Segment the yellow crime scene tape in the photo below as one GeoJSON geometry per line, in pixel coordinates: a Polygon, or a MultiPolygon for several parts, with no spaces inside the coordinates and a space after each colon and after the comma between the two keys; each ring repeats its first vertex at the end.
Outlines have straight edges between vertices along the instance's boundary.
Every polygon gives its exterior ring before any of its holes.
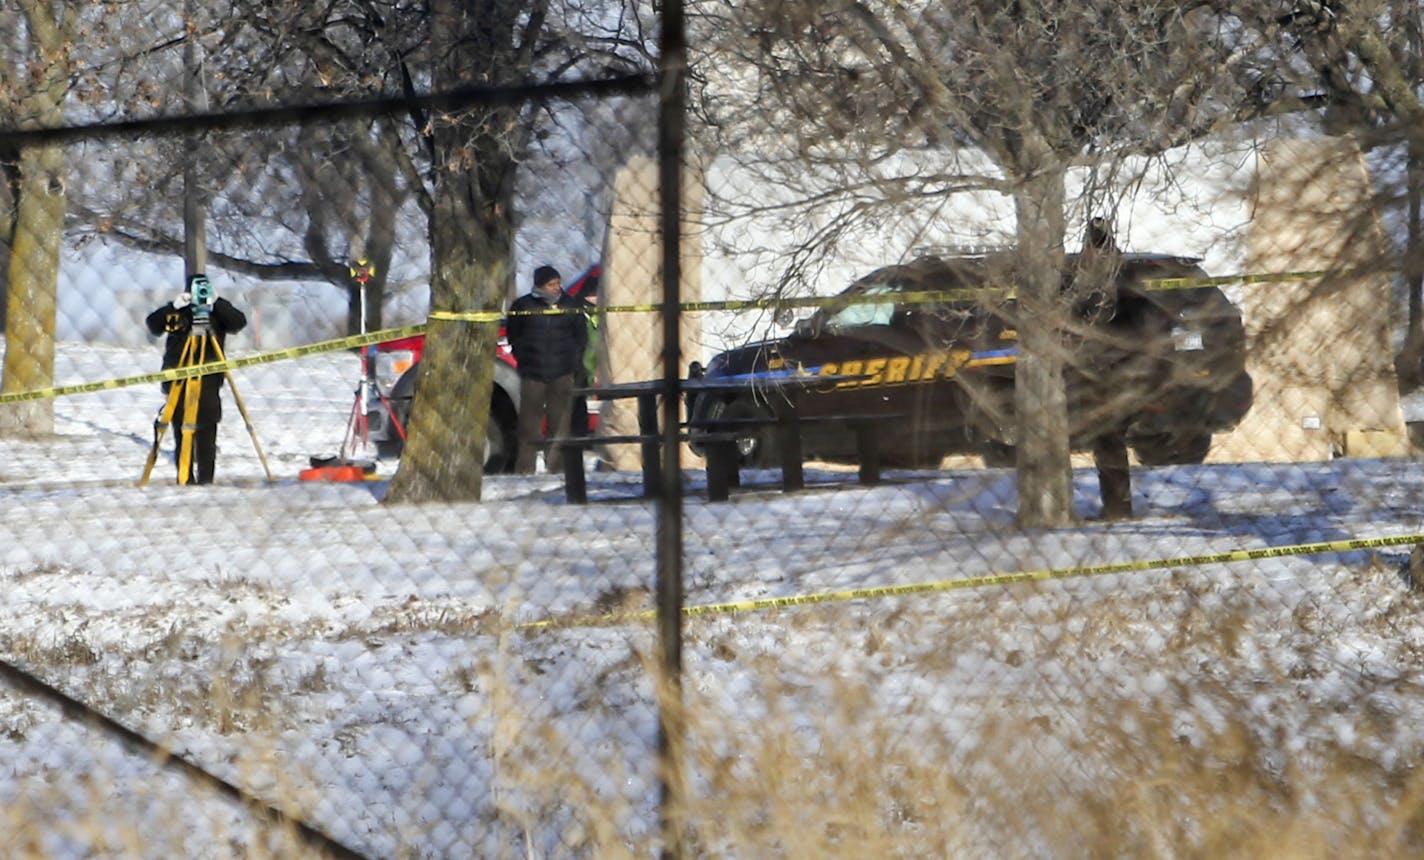
{"type": "MultiPolygon", "coordinates": [[[[699,617],[880,598],[951,591],[1159,569],[1381,548],[1424,543],[1424,533],[1387,537],[1350,539],[1238,550],[1151,560],[1138,560],[984,575],[929,582],[878,586],[682,607],[683,617],[699,617]]],[[[548,619],[514,625],[516,629],[543,629],[605,626],[657,619],[656,609],[636,612],[548,619]]]]}
{"type": "MultiPolygon", "coordinates": [[[[769,310],[796,308],[838,307],[867,304],[917,304],[953,301],[970,301],[988,297],[1015,298],[1013,287],[986,287],[931,291],[910,291],[892,294],[869,294],[853,296],[813,296],[686,302],[677,305],[681,313],[716,311],[769,310]]],[[[1320,270],[1271,273],[1255,273],[1221,276],[1198,276],[1143,279],[1142,283],[1146,290],[1173,290],[1212,286],[1310,280],[1332,275],[1348,275],[1352,272],[1332,272],[1320,270]]],[[[667,306],[663,303],[642,303],[638,304],[602,305],[593,308],[552,308],[504,312],[494,311],[474,311],[466,312],[432,311],[429,319],[472,322],[491,322],[510,316],[536,316],[599,313],[635,313],[660,312],[667,306]]]]}
{"type": "MultiPolygon", "coordinates": [[[[0,394],[0,404],[50,398],[188,378],[391,340],[426,332],[429,323],[420,323],[242,357],[128,377],[0,394]]],[[[817,296],[690,302],[678,304],[682,312],[777,310],[785,308],[834,307],[884,303],[892,298],[886,294],[850,296],[817,296]]],[[[1314,279],[1344,272],[1295,271],[1289,272],[1147,279],[1142,282],[1149,291],[1314,279]]],[[[918,291],[895,294],[892,299],[897,305],[976,300],[989,296],[1013,300],[1013,289],[1005,286],[937,291],[918,291]]],[[[588,308],[552,308],[528,311],[431,311],[427,320],[493,323],[510,316],[579,314],[588,313],[588,308]]],[[[596,306],[597,313],[662,312],[664,303],[596,306]]]]}
{"type": "Polygon", "coordinates": [[[1315,270],[1272,273],[1256,273],[1222,276],[1200,276],[1144,279],[1143,283],[1147,290],[1165,290],[1191,288],[1206,286],[1222,286],[1294,281],[1311,280],[1332,276],[1342,277],[1363,274],[1384,274],[1379,272],[1340,270],[1334,271],[1315,270]]]}
{"type": "Polygon", "coordinates": [[[426,324],[415,324],[403,327],[389,329],[226,360],[164,370],[142,375],[1,394],[0,403],[33,400],[126,387],[134,385],[177,380],[348,348],[404,337],[425,332],[426,324]]]}
{"type": "MultiPolygon", "coordinates": [[[[1007,294],[1006,290],[999,288],[978,288],[942,291],[927,291],[855,296],[815,296],[691,302],[678,303],[679,311],[686,313],[716,311],[765,310],[831,306],[835,307],[865,304],[881,304],[891,301],[897,304],[908,304],[973,300],[986,295],[1007,294]]],[[[473,322],[486,322],[510,316],[536,316],[596,313],[660,312],[667,306],[663,303],[641,303],[643,304],[600,305],[593,308],[551,308],[508,312],[480,311],[464,312],[432,311],[428,317],[434,319],[473,322]]]]}

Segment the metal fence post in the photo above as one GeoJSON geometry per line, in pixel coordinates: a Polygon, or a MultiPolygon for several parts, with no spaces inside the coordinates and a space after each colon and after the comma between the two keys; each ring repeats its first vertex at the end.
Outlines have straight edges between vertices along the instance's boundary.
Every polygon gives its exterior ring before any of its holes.
{"type": "Polygon", "coordinates": [[[685,82],[686,50],[682,0],[670,0],[663,5],[661,62],[659,73],[659,184],[664,291],[663,302],[663,364],[664,390],[662,434],[663,459],[657,533],[657,572],[658,628],[662,673],[658,689],[659,724],[660,812],[664,859],[677,860],[684,856],[683,840],[685,811],[681,752],[684,748],[681,686],[682,542],[682,489],[679,441],[680,371],[681,229],[683,139],[685,127],[685,82]]]}

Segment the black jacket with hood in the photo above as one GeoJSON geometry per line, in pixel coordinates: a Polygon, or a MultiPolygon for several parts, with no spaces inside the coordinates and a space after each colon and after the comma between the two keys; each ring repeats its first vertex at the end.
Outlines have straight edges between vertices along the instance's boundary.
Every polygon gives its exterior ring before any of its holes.
{"type": "Polygon", "coordinates": [[[587,340],[587,322],[579,300],[562,292],[553,304],[532,292],[519,297],[511,307],[506,323],[506,336],[514,355],[520,376],[540,380],[548,380],[574,373],[582,366],[587,340]],[[555,307],[568,311],[560,314],[520,313],[546,310],[555,307]]]}
{"type": "MultiPolygon", "coordinates": [[[[176,309],[171,302],[154,310],[146,319],[146,326],[152,335],[166,335],[162,368],[167,369],[178,366],[185,346],[194,328],[194,316],[192,304],[176,309]]],[[[248,324],[245,314],[225,299],[218,297],[212,303],[209,315],[209,331],[219,347],[225,349],[226,335],[242,330],[248,324]]],[[[221,420],[221,407],[219,392],[225,380],[224,373],[213,373],[202,376],[200,392],[200,422],[206,423],[221,420]]],[[[203,363],[218,361],[218,354],[209,345],[203,363]]],[[[171,382],[163,382],[163,392],[169,392],[171,382]]],[[[189,358],[189,364],[196,363],[198,355],[189,358]]]]}

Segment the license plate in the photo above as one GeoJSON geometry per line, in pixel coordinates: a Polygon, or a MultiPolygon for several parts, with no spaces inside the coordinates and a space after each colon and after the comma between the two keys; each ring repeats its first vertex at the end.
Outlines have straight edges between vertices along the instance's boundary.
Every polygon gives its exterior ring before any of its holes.
{"type": "Polygon", "coordinates": [[[1202,332],[1180,328],[1174,328],[1172,332],[1175,351],[1195,351],[1204,349],[1202,332]]]}

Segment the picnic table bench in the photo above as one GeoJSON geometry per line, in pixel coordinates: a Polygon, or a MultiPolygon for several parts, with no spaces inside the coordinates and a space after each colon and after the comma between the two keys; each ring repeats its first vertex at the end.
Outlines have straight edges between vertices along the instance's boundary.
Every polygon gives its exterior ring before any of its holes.
{"type": "MultiPolygon", "coordinates": [[[[805,487],[801,438],[802,425],[837,421],[847,423],[855,434],[861,484],[874,484],[880,481],[881,459],[878,430],[888,421],[902,420],[904,415],[801,415],[798,390],[813,384],[840,381],[839,377],[787,377],[775,383],[788,394],[772,417],[717,419],[682,423],[676,436],[679,442],[695,441],[703,449],[709,501],[726,501],[732,487],[741,486],[737,445],[748,427],[776,427],[783,491],[795,491],[805,487]]],[[[606,399],[637,398],[639,433],[631,434],[553,438],[547,444],[561,447],[566,497],[570,504],[587,503],[587,483],[583,452],[598,445],[639,444],[641,451],[644,497],[655,496],[660,485],[663,435],[659,429],[657,402],[665,388],[663,379],[579,387],[574,392],[606,399]]],[[[745,389],[746,382],[702,378],[683,380],[684,389],[702,393],[745,389]]]]}
{"type": "MultiPolygon", "coordinates": [[[[638,444],[642,446],[644,497],[656,495],[661,472],[661,434],[639,434],[556,438],[549,443],[561,445],[566,499],[571,504],[585,504],[587,500],[587,480],[583,451],[604,444],[638,444]]],[[[697,434],[696,439],[705,446],[705,466],[709,501],[724,501],[729,498],[730,487],[737,484],[736,442],[741,436],[733,432],[697,434]]],[[[690,442],[690,434],[685,431],[678,433],[678,442],[690,442]]]]}
{"type": "MultiPolygon", "coordinates": [[[[800,415],[790,419],[785,415],[760,418],[746,417],[689,422],[689,427],[700,432],[693,434],[698,443],[706,444],[710,438],[731,435],[734,444],[742,436],[736,431],[748,428],[775,427],[777,431],[777,447],[780,454],[784,490],[804,488],[803,451],[801,441],[801,429],[806,425],[845,423],[855,437],[859,482],[870,486],[881,481],[882,459],[879,441],[883,425],[904,420],[904,413],[866,415],[800,415]]],[[[730,485],[739,486],[739,478],[734,469],[730,485]]],[[[736,457],[733,451],[732,465],[736,466],[736,457]]]]}

